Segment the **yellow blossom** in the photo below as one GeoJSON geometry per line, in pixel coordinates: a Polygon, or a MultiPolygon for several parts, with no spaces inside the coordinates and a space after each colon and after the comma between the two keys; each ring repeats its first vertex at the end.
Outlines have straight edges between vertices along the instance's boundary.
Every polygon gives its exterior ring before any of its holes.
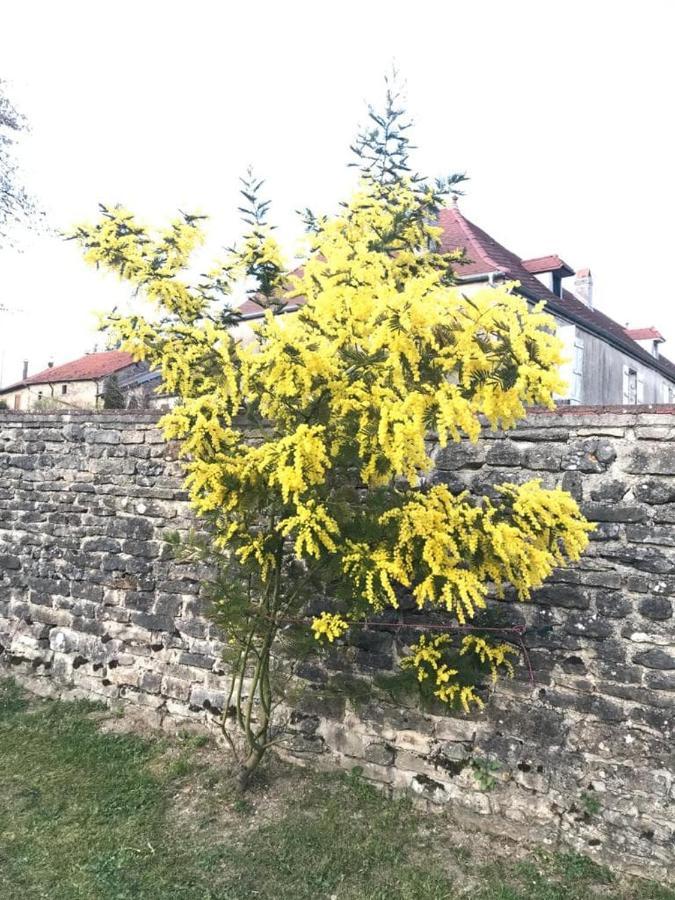
{"type": "Polygon", "coordinates": [[[320,616],[313,619],[311,626],[314,636],[317,640],[326,639],[331,643],[345,634],[348,629],[348,624],[340,615],[323,612],[320,616]]]}

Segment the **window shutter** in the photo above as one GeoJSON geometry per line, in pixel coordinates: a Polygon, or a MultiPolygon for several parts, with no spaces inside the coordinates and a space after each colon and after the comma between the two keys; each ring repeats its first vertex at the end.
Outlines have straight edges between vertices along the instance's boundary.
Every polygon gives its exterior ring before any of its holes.
{"type": "Polygon", "coordinates": [[[555,396],[558,399],[573,399],[574,393],[574,386],[573,382],[574,376],[573,370],[574,354],[574,346],[576,331],[576,326],[572,325],[559,325],[556,332],[557,336],[562,342],[563,346],[562,351],[563,362],[559,369],[559,373],[566,386],[563,393],[555,396]]]}
{"type": "Polygon", "coordinates": [[[577,336],[574,343],[573,372],[573,395],[572,399],[579,403],[583,401],[583,367],[584,345],[582,336],[577,336]]]}
{"type": "Polygon", "coordinates": [[[625,365],[623,367],[623,389],[622,393],[623,397],[623,404],[626,404],[630,403],[629,388],[629,367],[625,365]]]}
{"type": "Polygon", "coordinates": [[[636,400],[638,404],[644,404],[644,380],[638,376],[637,385],[637,396],[636,400]]]}

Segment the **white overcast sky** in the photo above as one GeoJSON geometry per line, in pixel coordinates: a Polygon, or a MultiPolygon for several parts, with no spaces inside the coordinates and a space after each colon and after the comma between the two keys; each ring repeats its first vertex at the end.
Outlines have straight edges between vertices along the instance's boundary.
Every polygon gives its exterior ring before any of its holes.
{"type": "MultiPolygon", "coordinates": [[[[675,184],[673,118],[675,4],[672,0],[635,2],[490,0],[463,2],[320,2],[120,0],[108,4],[70,0],[16,0],[3,4],[0,77],[33,128],[18,148],[24,182],[38,197],[54,230],[96,215],[98,202],[122,202],[150,222],[161,223],[178,208],[208,212],[214,251],[237,237],[238,177],[250,162],[265,176],[275,218],[292,251],[299,228],[293,211],[305,206],[329,212],[352,184],[348,146],[369,102],[381,99],[384,75],[394,59],[408,84],[408,108],[416,121],[417,167],[431,175],[465,170],[472,178],[460,206],[469,218],[522,257],[559,253],[573,268],[592,267],[596,305],[622,323],[658,326],[669,341],[665,348],[675,359],[675,316],[672,249],[675,184]]],[[[92,312],[126,301],[128,289],[82,264],[76,247],[54,236],[23,236],[22,251],[0,249],[0,304],[24,311],[0,316],[0,384],[17,380],[24,357],[33,372],[81,355],[97,342],[92,312]]]]}

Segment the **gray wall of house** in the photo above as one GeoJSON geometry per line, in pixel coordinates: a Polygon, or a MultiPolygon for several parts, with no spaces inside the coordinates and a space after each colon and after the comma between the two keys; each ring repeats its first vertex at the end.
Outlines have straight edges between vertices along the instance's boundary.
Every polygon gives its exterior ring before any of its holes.
{"type": "Polygon", "coordinates": [[[599,404],[607,405],[624,403],[623,389],[624,379],[624,366],[628,367],[636,372],[638,381],[642,383],[642,397],[638,396],[637,402],[648,403],[663,403],[669,400],[664,394],[664,385],[674,384],[660,373],[582,329],[577,329],[584,342],[582,395],[581,402],[588,405],[599,404]]]}
{"type": "MultiPolygon", "coordinates": [[[[558,316],[553,316],[559,328],[576,328],[576,336],[581,338],[584,344],[583,357],[582,388],[580,396],[574,396],[573,381],[573,369],[571,365],[563,367],[562,376],[569,386],[569,391],[562,398],[574,397],[572,402],[587,405],[622,405],[626,402],[624,398],[624,365],[634,370],[643,386],[642,396],[637,398],[638,403],[652,404],[673,403],[675,398],[667,394],[667,387],[671,386],[675,392],[675,380],[667,378],[656,370],[623,352],[602,339],[558,316]]],[[[486,286],[486,281],[478,281],[472,284],[462,284],[462,292],[470,295],[486,286]]],[[[574,356],[573,342],[568,334],[564,353],[568,356],[574,356]]]]}

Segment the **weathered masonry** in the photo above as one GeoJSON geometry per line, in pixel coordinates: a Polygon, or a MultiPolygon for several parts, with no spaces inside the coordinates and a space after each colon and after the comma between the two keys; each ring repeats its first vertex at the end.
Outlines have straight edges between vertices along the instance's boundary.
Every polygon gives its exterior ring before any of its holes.
{"type": "MultiPolygon", "coordinates": [[[[675,878],[675,623],[675,408],[583,410],[537,413],[509,436],[489,434],[475,447],[463,442],[438,453],[435,477],[483,494],[494,482],[541,477],[546,486],[561,484],[582,501],[586,514],[598,524],[590,549],[577,567],[559,573],[538,592],[534,604],[500,603],[497,612],[506,624],[522,623],[535,680],[521,661],[515,681],[501,684],[482,715],[435,716],[421,711],[413,698],[395,695],[385,674],[396,667],[393,637],[379,632],[358,632],[349,650],[305,670],[310,689],[293,713],[289,751],[299,760],[325,766],[361,766],[366,776],[392,789],[411,789],[424,803],[445,805],[460,822],[523,839],[570,845],[643,874],[675,878]],[[364,691],[358,675],[367,675],[374,689],[364,691]]],[[[193,528],[173,447],[163,444],[154,414],[110,412],[63,415],[0,413],[0,658],[4,669],[42,693],[69,692],[122,704],[154,724],[213,723],[224,701],[220,635],[204,616],[203,570],[172,560],[165,533],[193,528]]]]}

